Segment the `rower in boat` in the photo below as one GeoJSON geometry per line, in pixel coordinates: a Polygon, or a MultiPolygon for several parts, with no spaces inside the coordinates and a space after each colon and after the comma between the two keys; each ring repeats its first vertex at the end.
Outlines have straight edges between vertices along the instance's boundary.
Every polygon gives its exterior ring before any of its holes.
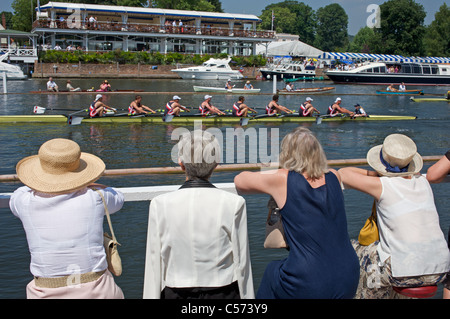
{"type": "Polygon", "coordinates": [[[244,86],[244,89],[247,90],[254,89],[254,88],[250,81],[248,80],[244,86]]]}
{"type": "Polygon", "coordinates": [[[256,111],[245,104],[244,103],[245,99],[244,96],[239,96],[238,101],[233,104],[233,107],[232,112],[233,116],[242,117],[247,117],[248,112],[251,111],[257,113],[256,111]]]}
{"type": "Polygon", "coordinates": [[[128,113],[129,115],[133,115],[148,114],[149,112],[154,114],[156,112],[150,108],[144,105],[142,105],[141,100],[142,102],[142,98],[140,95],[136,95],[135,98],[135,100],[131,102],[129,107],[128,108],[128,113]]]}
{"type": "Polygon", "coordinates": [[[339,97],[338,97],[333,104],[328,107],[327,114],[331,116],[332,117],[336,116],[340,114],[348,114],[353,117],[354,113],[340,106],[342,99],[339,97]]]}
{"type": "Polygon", "coordinates": [[[273,95],[272,99],[266,107],[266,114],[270,115],[271,116],[283,112],[291,114],[293,113],[293,111],[288,109],[287,108],[283,106],[278,104],[278,101],[279,97],[276,93],[275,95],[273,95]]]}
{"type": "Polygon", "coordinates": [[[54,81],[52,77],[49,77],[49,81],[47,83],[47,90],[53,92],[59,92],[59,90],[58,86],[54,81]]]}
{"type": "Polygon", "coordinates": [[[103,97],[101,94],[97,94],[95,99],[93,102],[89,107],[89,115],[91,118],[104,116],[107,110],[112,110],[116,114],[117,110],[104,104],[102,101],[103,97]]]}
{"type": "Polygon", "coordinates": [[[200,106],[199,105],[199,110],[202,116],[210,115],[211,113],[215,113],[221,115],[225,115],[225,113],[221,111],[216,107],[211,104],[212,95],[205,95],[204,98],[204,100],[200,106]]]}
{"type": "Polygon", "coordinates": [[[315,112],[319,114],[321,113],[316,109],[316,107],[315,109],[311,103],[313,100],[312,98],[308,97],[307,97],[305,102],[300,105],[299,113],[299,117],[300,116],[304,117],[313,116],[314,111],[315,112]]]}
{"type": "Polygon", "coordinates": [[[406,87],[404,83],[405,82],[402,82],[399,87],[399,91],[404,92],[406,91],[406,87]]]}
{"type": "Polygon", "coordinates": [[[166,105],[164,116],[169,115],[179,116],[180,111],[183,110],[189,112],[190,112],[190,110],[178,103],[182,99],[178,96],[176,94],[166,105]]]}
{"type": "Polygon", "coordinates": [[[107,80],[103,80],[105,81],[100,85],[100,89],[97,90],[97,92],[105,92],[112,91],[111,85],[109,84],[107,80]]]}
{"type": "Polygon", "coordinates": [[[393,84],[390,84],[387,88],[386,90],[389,91],[393,92],[397,92],[399,91],[395,88],[394,88],[393,84]]]}
{"type": "Polygon", "coordinates": [[[71,80],[67,80],[67,82],[66,87],[68,91],[72,92],[76,92],[81,91],[81,88],[80,87],[74,88],[71,83],[71,80]]]}
{"type": "Polygon", "coordinates": [[[360,105],[361,104],[356,104],[354,105],[355,109],[353,117],[352,115],[353,119],[355,117],[368,117],[368,115],[365,111],[360,105]]]}
{"type": "Polygon", "coordinates": [[[226,85],[225,84],[225,89],[230,90],[234,88],[232,87],[236,86],[231,84],[231,79],[228,79],[226,85]]]}

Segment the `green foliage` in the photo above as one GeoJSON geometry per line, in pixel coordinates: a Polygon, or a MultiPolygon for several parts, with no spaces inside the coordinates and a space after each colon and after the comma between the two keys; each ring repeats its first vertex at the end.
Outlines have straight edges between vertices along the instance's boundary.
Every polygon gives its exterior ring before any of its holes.
{"type": "Polygon", "coordinates": [[[424,38],[424,44],[426,55],[431,56],[450,56],[450,8],[444,3],[440,8],[440,9],[435,15],[435,20],[428,26],[426,30],[426,34],[424,38]]]}
{"type": "Polygon", "coordinates": [[[301,2],[290,0],[285,1],[268,5],[263,11],[261,16],[262,22],[258,28],[264,30],[271,30],[272,9],[275,15],[274,26],[274,30],[279,32],[299,35],[301,41],[312,44],[314,42],[316,25],[316,20],[315,11],[309,6],[301,2]]]}
{"type": "Polygon", "coordinates": [[[373,29],[366,26],[366,27],[360,29],[349,46],[349,52],[372,53],[378,53],[381,49],[381,39],[379,35],[375,33],[373,29]]]}
{"type": "Polygon", "coordinates": [[[317,33],[315,41],[315,46],[325,51],[346,51],[348,44],[348,17],[344,9],[338,3],[333,3],[317,10],[317,33]]]}
{"type": "Polygon", "coordinates": [[[374,31],[381,35],[383,46],[383,53],[388,54],[396,54],[414,56],[420,56],[424,54],[423,39],[425,32],[424,21],[426,14],[424,7],[413,0],[390,0],[380,5],[381,15],[381,27],[374,31]]]}
{"type": "MultiPolygon", "coordinates": [[[[106,64],[112,63],[127,64],[137,64],[162,65],[174,65],[178,63],[185,64],[192,64],[199,65],[211,58],[226,58],[228,54],[202,55],[186,55],[178,53],[172,53],[162,54],[158,52],[148,52],[144,51],[136,52],[127,52],[119,49],[114,51],[100,52],[69,51],[53,50],[41,51],[39,59],[45,63],[77,63],[79,62],[87,64],[93,63],[106,64]]],[[[238,57],[231,58],[237,65],[248,66],[254,66],[258,67],[266,65],[266,59],[259,55],[258,56],[238,57]]]]}

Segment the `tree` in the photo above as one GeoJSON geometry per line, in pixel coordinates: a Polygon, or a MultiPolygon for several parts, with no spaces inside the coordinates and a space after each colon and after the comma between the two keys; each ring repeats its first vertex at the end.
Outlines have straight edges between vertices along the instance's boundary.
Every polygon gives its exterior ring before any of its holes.
{"type": "Polygon", "coordinates": [[[337,51],[346,50],[349,41],[348,38],[348,16],[343,8],[338,3],[333,3],[317,10],[317,32],[315,42],[315,46],[325,51],[337,51]]]}
{"type": "Polygon", "coordinates": [[[426,14],[424,7],[413,0],[390,0],[380,5],[381,15],[381,27],[374,32],[380,33],[384,48],[384,53],[389,54],[394,54],[420,56],[424,54],[423,39],[425,32],[424,21],[426,14]]]}
{"type": "Polygon", "coordinates": [[[375,33],[372,28],[366,26],[366,27],[360,29],[349,46],[349,52],[372,53],[378,53],[381,47],[381,39],[379,35],[375,33]]]}
{"type": "Polygon", "coordinates": [[[152,5],[153,7],[169,9],[184,10],[207,11],[212,12],[215,10],[216,6],[207,0],[153,0],[152,5]]]}
{"type": "Polygon", "coordinates": [[[274,7],[268,9],[266,8],[262,13],[260,17],[262,21],[260,25],[258,25],[258,29],[265,30],[271,30],[272,26],[272,11],[273,9],[274,19],[273,26],[275,31],[278,33],[284,33],[295,34],[295,27],[296,15],[290,11],[290,9],[283,7],[274,6],[274,7]]]}
{"type": "Polygon", "coordinates": [[[439,12],[436,12],[434,21],[426,28],[426,34],[424,38],[424,43],[425,51],[427,56],[450,56],[450,8],[444,3],[440,8],[439,12]]]}
{"type": "Polygon", "coordinates": [[[286,0],[286,1],[269,5],[264,9],[260,18],[263,20],[262,29],[269,30],[271,26],[271,12],[274,11],[275,15],[275,24],[278,32],[294,34],[298,35],[301,41],[312,44],[314,42],[316,25],[315,11],[309,6],[301,2],[290,0],[286,0]],[[284,12],[295,15],[295,19],[292,20],[290,16],[286,17],[282,10],[281,12],[276,8],[285,8],[289,10],[284,12]],[[287,17],[289,20],[289,26],[285,22],[287,17]],[[281,31],[278,31],[279,27],[281,31]]]}

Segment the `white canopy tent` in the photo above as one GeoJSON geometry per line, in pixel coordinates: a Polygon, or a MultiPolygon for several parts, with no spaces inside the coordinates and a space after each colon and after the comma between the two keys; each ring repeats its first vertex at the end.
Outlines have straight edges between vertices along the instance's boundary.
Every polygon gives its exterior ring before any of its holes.
{"type": "Polygon", "coordinates": [[[299,41],[279,41],[277,42],[271,42],[267,44],[260,44],[256,46],[256,54],[260,54],[270,56],[290,56],[294,57],[298,56],[305,57],[311,57],[316,58],[324,52],[303,42],[299,41]]]}

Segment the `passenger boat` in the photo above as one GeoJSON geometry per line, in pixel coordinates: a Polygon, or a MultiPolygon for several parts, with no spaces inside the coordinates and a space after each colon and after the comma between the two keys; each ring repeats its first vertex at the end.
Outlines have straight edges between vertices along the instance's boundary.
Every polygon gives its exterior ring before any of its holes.
{"type": "Polygon", "coordinates": [[[316,79],[316,67],[313,65],[306,65],[301,61],[294,61],[290,58],[283,58],[275,60],[270,64],[266,67],[260,69],[263,79],[272,79],[276,75],[278,80],[293,79],[297,79],[312,80],[316,79]]]}
{"type": "Polygon", "coordinates": [[[255,89],[235,88],[229,89],[218,87],[213,87],[197,86],[193,86],[194,91],[197,92],[202,92],[221,93],[242,94],[260,93],[261,89],[255,89]]]}
{"type": "Polygon", "coordinates": [[[405,83],[407,85],[450,85],[450,64],[407,63],[391,62],[367,62],[355,68],[347,70],[329,70],[325,72],[326,76],[336,83],[378,84],[382,85],[397,84],[405,83]],[[388,72],[394,65],[398,70],[395,72],[388,72]]]}
{"type": "Polygon", "coordinates": [[[377,94],[381,94],[404,95],[417,95],[415,94],[423,95],[423,90],[413,90],[397,91],[379,90],[377,90],[376,92],[377,94]]]}
{"type": "MultiPolygon", "coordinates": [[[[83,118],[81,123],[138,123],[167,124],[163,120],[162,115],[153,114],[144,116],[127,116],[129,115],[106,116],[98,118],[83,118]]],[[[70,116],[60,115],[4,115],[0,117],[0,124],[27,123],[69,123],[70,116]]],[[[173,117],[170,123],[179,124],[187,124],[195,121],[200,120],[204,123],[211,124],[239,124],[243,118],[229,115],[219,116],[214,115],[203,117],[199,114],[198,116],[194,115],[185,115],[173,117]]],[[[337,121],[349,122],[347,121],[386,121],[409,120],[414,120],[418,117],[412,116],[382,115],[370,115],[370,117],[359,117],[353,118],[346,116],[341,116],[330,117],[325,115],[318,118],[325,122],[330,121],[334,122],[337,121]]],[[[294,115],[270,116],[264,114],[252,117],[248,117],[250,123],[281,123],[314,122],[318,119],[315,117],[301,117],[294,115]]]]}
{"type": "Polygon", "coordinates": [[[330,91],[335,89],[335,87],[320,87],[316,88],[307,88],[297,89],[290,91],[285,90],[287,89],[277,90],[278,94],[282,95],[297,94],[311,94],[322,93],[330,91]]]}
{"type": "Polygon", "coordinates": [[[106,91],[86,90],[77,91],[59,90],[58,92],[46,91],[48,90],[31,91],[28,93],[33,94],[79,94],[83,93],[96,94],[103,94],[124,93],[131,93],[144,92],[144,90],[140,89],[135,90],[129,89],[131,90],[122,90],[116,89],[118,90],[106,91]]]}
{"type": "Polygon", "coordinates": [[[216,59],[212,58],[205,62],[200,66],[196,66],[171,70],[173,72],[177,73],[181,78],[186,79],[216,80],[238,79],[242,79],[243,76],[239,70],[233,70],[229,64],[232,58],[228,57],[227,59],[216,59]]]}

